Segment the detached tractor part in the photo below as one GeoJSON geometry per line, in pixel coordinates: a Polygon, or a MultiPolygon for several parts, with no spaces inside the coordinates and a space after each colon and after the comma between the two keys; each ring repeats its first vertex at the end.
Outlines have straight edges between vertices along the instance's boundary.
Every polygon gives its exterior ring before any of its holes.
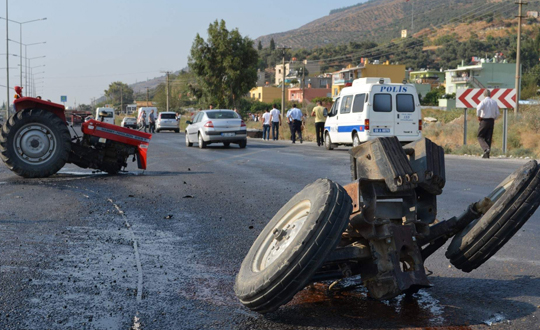
{"type": "Polygon", "coordinates": [[[246,307],[261,313],[272,312],[288,302],[309,283],[329,280],[336,281],[360,274],[360,284],[366,287],[371,297],[380,300],[390,299],[404,293],[416,293],[419,289],[431,287],[424,265],[425,260],[452,238],[446,255],[457,268],[469,272],[478,267],[499,250],[531,216],[540,205],[540,170],[536,161],[530,161],[512,174],[484,199],[471,205],[460,216],[437,222],[437,195],[441,195],[446,181],[443,149],[428,139],[423,139],[402,147],[396,137],[375,139],[350,150],[353,182],[344,187],[327,179],[320,179],[305,188],[291,199],[270,221],[256,240],[242,263],[234,288],[237,296],[246,307]]]}
{"type": "Polygon", "coordinates": [[[41,178],[50,176],[56,173],[67,163],[72,163],[81,167],[95,169],[115,174],[125,167],[129,156],[136,156],[139,168],[146,169],[147,148],[152,135],[95,120],[91,120],[82,124],[83,137],[71,137],[65,115],[65,107],[61,105],[35,98],[23,97],[19,94],[14,103],[16,111],[4,124],[0,133],[0,157],[11,170],[22,177],[31,178],[41,178]]]}

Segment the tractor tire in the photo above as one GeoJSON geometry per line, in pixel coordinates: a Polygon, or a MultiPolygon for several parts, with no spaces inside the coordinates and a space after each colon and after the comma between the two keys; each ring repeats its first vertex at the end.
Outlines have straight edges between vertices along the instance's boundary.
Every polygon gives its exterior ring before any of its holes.
{"type": "Polygon", "coordinates": [[[192,141],[191,143],[188,136],[188,132],[186,130],[185,135],[185,141],[186,147],[192,147],[193,145],[192,141]]]}
{"type": "Polygon", "coordinates": [[[490,209],[479,219],[473,222],[454,237],[445,255],[455,267],[469,273],[480,266],[502,248],[533,214],[540,204],[540,172],[538,163],[533,160],[524,165],[513,173],[497,186],[488,197],[494,202],[490,209]]]}
{"type": "Polygon", "coordinates": [[[48,177],[58,172],[67,163],[71,147],[71,136],[65,121],[49,111],[38,109],[27,109],[18,112],[10,117],[3,126],[0,133],[0,157],[13,172],[20,176],[27,178],[39,178],[48,177]]]}
{"type": "Polygon", "coordinates": [[[326,132],[325,137],[325,141],[324,139],[325,144],[325,148],[328,150],[332,150],[334,149],[334,145],[332,143],[330,136],[328,132],[326,132]]]}
{"type": "Polygon", "coordinates": [[[306,187],[292,198],[286,205],[282,207],[270,221],[255,241],[244,260],[237,276],[234,288],[236,295],[245,306],[254,311],[261,313],[266,313],[274,311],[291,300],[295,294],[304,288],[310,281],[313,275],[321,266],[330,252],[334,250],[348,224],[350,215],[352,211],[352,201],[342,186],[327,179],[320,179],[306,187]]]}

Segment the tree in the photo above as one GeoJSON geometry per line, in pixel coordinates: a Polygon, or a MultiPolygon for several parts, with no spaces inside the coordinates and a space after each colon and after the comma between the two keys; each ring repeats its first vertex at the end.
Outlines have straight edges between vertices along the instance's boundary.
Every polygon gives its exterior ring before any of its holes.
{"type": "Polygon", "coordinates": [[[120,106],[121,104],[125,105],[133,102],[134,98],[134,93],[132,88],[125,84],[121,82],[117,81],[110,84],[109,89],[104,91],[106,96],[110,103],[111,103],[115,106],[120,106]]]}
{"type": "Polygon", "coordinates": [[[277,48],[276,47],[274,39],[272,38],[270,42],[270,50],[273,51],[277,48]]]}
{"type": "Polygon", "coordinates": [[[259,40],[257,49],[260,51],[263,49],[262,42],[259,40]]]}
{"type": "Polygon", "coordinates": [[[234,106],[235,100],[245,95],[256,85],[257,75],[258,52],[253,47],[254,42],[247,37],[242,37],[237,28],[231,31],[227,30],[224,19],[218,22],[217,20],[208,27],[208,38],[206,42],[198,33],[193,43],[188,61],[189,68],[194,75],[204,98],[206,102],[211,103],[217,108],[222,108],[234,106]]]}

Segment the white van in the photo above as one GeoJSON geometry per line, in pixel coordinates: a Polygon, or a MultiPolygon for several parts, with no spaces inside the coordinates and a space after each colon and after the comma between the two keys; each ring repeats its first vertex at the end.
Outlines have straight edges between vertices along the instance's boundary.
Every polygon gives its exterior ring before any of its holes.
{"type": "Polygon", "coordinates": [[[361,143],[380,137],[395,136],[402,142],[406,143],[420,139],[422,126],[420,102],[414,85],[406,84],[392,84],[389,78],[361,78],[354,80],[352,87],[345,87],[335,100],[326,120],[324,134],[326,149],[331,150],[339,145],[348,145],[357,146],[361,143]]]}
{"type": "Polygon", "coordinates": [[[102,121],[102,117],[101,119],[100,113],[105,113],[106,115],[107,116],[103,116],[103,122],[111,124],[115,124],[115,110],[112,108],[108,108],[100,107],[96,109],[96,117],[95,115],[96,120],[101,121],[102,121]]]}
{"type": "Polygon", "coordinates": [[[154,109],[154,115],[157,120],[158,112],[157,107],[140,107],[139,109],[138,107],[137,118],[137,122],[138,126],[140,124],[139,122],[140,114],[144,109],[146,117],[145,115],[146,126],[148,127],[149,123],[149,121],[148,119],[152,109],[153,111],[154,109]]]}

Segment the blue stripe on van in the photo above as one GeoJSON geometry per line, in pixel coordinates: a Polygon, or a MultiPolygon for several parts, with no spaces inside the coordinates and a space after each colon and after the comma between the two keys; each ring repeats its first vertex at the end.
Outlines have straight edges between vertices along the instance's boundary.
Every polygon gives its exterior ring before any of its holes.
{"type": "Polygon", "coordinates": [[[351,126],[338,126],[338,133],[350,133],[354,131],[352,130],[356,130],[360,132],[364,132],[365,128],[365,126],[363,125],[357,126],[359,125],[355,125],[351,126]]]}

